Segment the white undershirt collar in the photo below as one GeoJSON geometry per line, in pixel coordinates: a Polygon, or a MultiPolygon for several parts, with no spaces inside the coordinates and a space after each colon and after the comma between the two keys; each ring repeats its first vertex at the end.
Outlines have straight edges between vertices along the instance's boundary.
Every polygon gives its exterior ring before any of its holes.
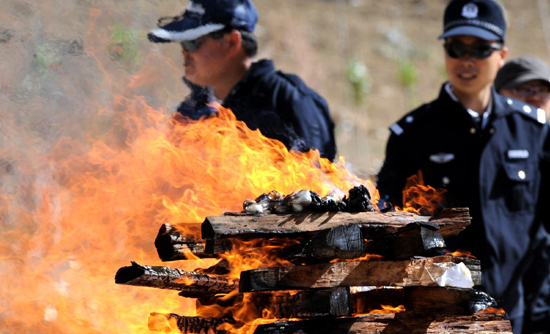
{"type": "MultiPolygon", "coordinates": [[[[492,94],[488,105],[486,110],[483,114],[482,119],[481,128],[484,129],[488,123],[489,117],[492,112],[492,94]]],[[[450,82],[447,82],[444,87],[446,91],[453,101],[460,103],[461,103],[453,92],[450,82]]],[[[479,113],[469,108],[466,108],[469,114],[475,119],[480,117],[479,113]]]]}

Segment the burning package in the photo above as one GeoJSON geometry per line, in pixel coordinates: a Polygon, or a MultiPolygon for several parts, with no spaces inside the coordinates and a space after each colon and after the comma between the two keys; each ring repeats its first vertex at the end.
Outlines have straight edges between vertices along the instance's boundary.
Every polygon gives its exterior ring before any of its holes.
{"type": "Polygon", "coordinates": [[[243,206],[244,212],[256,214],[261,213],[273,213],[310,212],[345,211],[346,212],[362,212],[375,211],[371,201],[371,195],[367,187],[360,185],[349,190],[349,197],[345,197],[340,201],[333,195],[329,195],[322,197],[313,191],[303,190],[284,196],[274,190],[267,194],[264,193],[254,200],[248,199],[244,201],[243,206]]]}

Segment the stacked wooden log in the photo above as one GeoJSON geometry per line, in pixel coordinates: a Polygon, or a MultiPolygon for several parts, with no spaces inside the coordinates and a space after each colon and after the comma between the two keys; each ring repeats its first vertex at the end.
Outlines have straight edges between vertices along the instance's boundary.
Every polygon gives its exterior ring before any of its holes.
{"type": "Polygon", "coordinates": [[[172,314],[152,313],[149,318],[149,329],[166,333],[177,329],[183,333],[229,333],[245,324],[242,316],[234,316],[246,304],[247,320],[265,317],[273,319],[249,332],[258,333],[511,333],[511,328],[503,313],[479,313],[497,304],[495,300],[482,291],[460,285],[466,281],[478,286],[481,281],[480,263],[477,259],[444,255],[445,239],[456,235],[470,224],[468,208],[446,209],[433,217],[401,212],[371,212],[349,213],[343,212],[272,214],[227,214],[217,217],[207,217],[200,227],[201,238],[192,237],[190,231],[197,230],[198,226],[162,226],[155,241],[159,256],[164,261],[224,257],[225,253],[232,251],[261,255],[267,248],[276,250],[275,256],[286,261],[289,265],[258,268],[241,272],[239,280],[228,275],[234,269],[231,261],[223,260],[207,270],[185,271],[180,269],[140,265],[136,263],[118,270],[115,283],[178,290],[181,297],[197,298],[197,314],[210,314],[213,305],[218,311],[214,317],[189,317],[172,314]],[[445,283],[444,279],[452,272],[463,273],[465,278],[445,283]],[[393,311],[382,311],[390,305],[393,311]]]}

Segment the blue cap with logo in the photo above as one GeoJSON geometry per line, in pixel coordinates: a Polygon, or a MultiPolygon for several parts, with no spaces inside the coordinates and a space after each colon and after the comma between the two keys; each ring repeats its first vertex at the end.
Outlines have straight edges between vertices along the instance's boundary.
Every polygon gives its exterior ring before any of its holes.
{"type": "Polygon", "coordinates": [[[444,16],[444,33],[438,38],[441,39],[461,35],[465,35],[477,37],[489,41],[504,41],[506,28],[506,24],[502,8],[495,0],[453,0],[447,5],[444,16]]]}
{"type": "Polygon", "coordinates": [[[233,28],[253,32],[256,23],[258,19],[258,14],[251,0],[191,0],[187,5],[183,14],[177,17],[170,18],[170,22],[166,23],[165,19],[161,18],[158,24],[159,28],[149,32],[148,37],[150,41],[158,43],[193,40],[222,29],[227,28],[233,28]]]}

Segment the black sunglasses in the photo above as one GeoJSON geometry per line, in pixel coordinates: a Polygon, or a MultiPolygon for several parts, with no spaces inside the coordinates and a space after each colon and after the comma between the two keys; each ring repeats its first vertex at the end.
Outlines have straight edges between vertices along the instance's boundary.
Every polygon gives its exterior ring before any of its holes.
{"type": "Polygon", "coordinates": [[[472,58],[479,59],[483,59],[487,58],[492,55],[494,51],[502,49],[503,45],[500,43],[483,44],[467,45],[462,44],[458,43],[449,42],[445,42],[444,45],[445,50],[448,56],[452,58],[462,58],[467,52],[472,58]]]}
{"type": "Polygon", "coordinates": [[[223,30],[217,31],[198,38],[194,40],[185,41],[181,41],[180,43],[182,48],[187,51],[190,52],[194,52],[198,50],[201,46],[203,42],[209,39],[219,39],[221,38],[231,30],[224,29],[223,30]]]}

